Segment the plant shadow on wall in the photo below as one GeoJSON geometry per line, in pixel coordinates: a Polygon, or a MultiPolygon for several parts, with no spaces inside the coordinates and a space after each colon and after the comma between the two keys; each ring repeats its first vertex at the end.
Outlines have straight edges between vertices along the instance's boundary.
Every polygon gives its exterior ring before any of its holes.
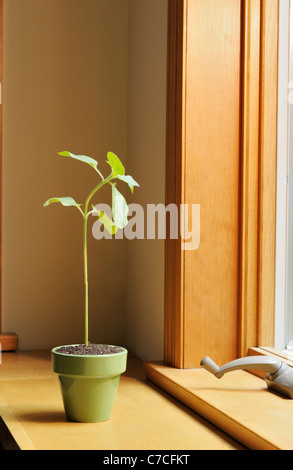
{"type": "Polygon", "coordinates": [[[128,222],[128,206],[124,197],[117,188],[117,184],[120,180],[128,185],[132,193],[139,184],[129,175],[125,175],[125,169],[119,158],[112,152],[107,152],[107,161],[112,171],[106,179],[99,170],[97,161],[90,157],[82,155],[76,155],[66,150],[58,154],[87,164],[97,172],[100,181],[92,190],[86,198],[84,205],[78,203],[71,197],[52,197],[43,205],[46,207],[54,203],[60,203],[66,207],[75,207],[82,216],[83,226],[83,248],[84,270],[85,304],[84,319],[85,323],[84,344],[59,346],[52,349],[52,356],[53,370],[58,374],[66,415],[69,420],[83,422],[95,422],[104,421],[110,418],[121,374],[126,370],[127,352],[125,348],[118,346],[99,344],[89,342],[88,322],[89,311],[88,290],[88,252],[87,248],[88,226],[88,218],[91,213],[97,215],[99,221],[112,236],[120,229],[124,229],[128,222]],[[103,211],[97,210],[91,200],[99,190],[106,185],[111,186],[112,196],[112,219],[103,211]]]}

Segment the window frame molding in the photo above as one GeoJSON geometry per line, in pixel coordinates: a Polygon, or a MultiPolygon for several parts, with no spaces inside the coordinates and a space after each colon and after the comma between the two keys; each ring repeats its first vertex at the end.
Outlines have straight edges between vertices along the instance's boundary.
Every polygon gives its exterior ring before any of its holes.
{"type": "MultiPolygon", "coordinates": [[[[1,176],[0,197],[0,299],[2,299],[2,281],[1,283],[2,277],[2,153],[3,131],[3,121],[2,123],[3,115],[2,109],[3,97],[3,38],[3,0],[0,0],[0,83],[1,87],[0,94],[1,92],[0,113],[0,171],[1,176]]],[[[0,335],[2,331],[1,327],[2,323],[2,302],[0,302],[0,335]]]]}
{"type": "Polygon", "coordinates": [[[279,6],[277,1],[245,0],[243,4],[243,46],[244,51],[242,68],[244,89],[243,96],[242,169],[242,198],[241,217],[242,223],[241,246],[241,269],[240,312],[241,322],[239,355],[244,356],[250,347],[265,346],[274,347],[275,309],[276,218],[277,147],[278,83],[278,22],[279,6]],[[260,29],[257,37],[254,25],[255,17],[259,18],[260,29]],[[251,113],[253,107],[258,110],[258,120],[255,119],[255,113],[251,113]],[[255,300],[250,298],[255,286],[255,300]],[[253,135],[253,147],[249,149],[250,141],[253,135]],[[246,52],[249,44],[251,50],[246,52]]]}
{"type": "MultiPolygon", "coordinates": [[[[183,73],[185,69],[186,43],[186,2],[178,0],[168,0],[168,20],[167,95],[166,154],[166,179],[165,200],[166,206],[174,202],[179,208],[182,200],[184,170],[182,164],[182,158],[184,146],[183,134],[185,113],[184,109],[185,81],[183,73]]],[[[164,333],[164,358],[167,363],[183,367],[183,349],[184,345],[183,334],[182,281],[183,261],[180,238],[176,239],[167,239],[165,243],[165,310],[164,333]]]]}
{"type": "Polygon", "coordinates": [[[278,117],[278,151],[277,174],[277,185],[276,248],[276,285],[275,290],[276,294],[275,303],[275,348],[282,351],[286,346],[286,313],[287,305],[286,294],[287,274],[287,223],[288,201],[288,154],[288,122],[289,116],[288,93],[289,71],[289,53],[290,55],[289,40],[290,6],[288,0],[280,0],[279,19],[279,43],[283,45],[279,49],[279,66],[278,117]],[[282,157],[285,153],[286,158],[282,157]]]}
{"type": "MultiPolygon", "coordinates": [[[[14,333],[2,333],[2,301],[1,303],[2,296],[2,231],[2,181],[1,179],[0,188],[0,351],[12,351],[17,350],[18,346],[18,336],[14,333]]],[[[3,0],[0,0],[0,83],[1,87],[0,92],[1,96],[0,107],[0,174],[2,177],[2,165],[3,159],[2,153],[3,131],[3,64],[3,25],[4,21],[3,0]]]]}
{"type": "MultiPolygon", "coordinates": [[[[241,0],[241,77],[240,182],[240,249],[238,355],[244,356],[250,347],[267,346],[274,347],[275,311],[276,197],[277,144],[278,60],[278,0],[241,0]]],[[[184,201],[185,133],[185,88],[187,43],[186,45],[188,0],[169,0],[168,69],[166,163],[166,204],[175,202],[178,206],[184,201]]],[[[183,309],[184,263],[180,241],[166,239],[165,251],[165,362],[175,367],[184,368],[184,314],[183,309]]],[[[210,334],[201,330],[200,334],[210,334]]]]}

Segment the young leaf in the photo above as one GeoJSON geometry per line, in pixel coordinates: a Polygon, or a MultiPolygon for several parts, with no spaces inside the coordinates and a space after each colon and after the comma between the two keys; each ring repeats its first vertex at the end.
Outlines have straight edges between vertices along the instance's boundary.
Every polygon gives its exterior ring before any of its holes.
{"type": "Polygon", "coordinates": [[[73,198],[69,197],[63,197],[59,198],[55,197],[48,200],[44,205],[44,207],[46,207],[53,203],[59,202],[64,206],[73,206],[80,207],[81,205],[82,204],[77,204],[76,202],[73,198]]]}
{"type": "Polygon", "coordinates": [[[112,186],[112,211],[114,223],[118,226],[118,228],[122,229],[127,225],[128,221],[127,217],[128,215],[128,208],[127,203],[125,199],[121,193],[117,190],[114,184],[112,186]]]}
{"type": "Polygon", "coordinates": [[[108,158],[107,162],[110,166],[112,169],[112,174],[113,176],[124,175],[125,173],[125,169],[119,158],[113,153],[112,152],[108,152],[107,154],[107,158],[108,158]]]}
{"type": "Polygon", "coordinates": [[[134,187],[135,186],[139,187],[139,184],[131,177],[133,176],[127,175],[118,175],[117,177],[121,180],[128,184],[129,187],[132,193],[133,193],[134,187]]]}
{"type": "Polygon", "coordinates": [[[61,151],[63,152],[59,152],[58,155],[70,157],[77,160],[84,162],[90,165],[94,168],[97,169],[98,162],[90,157],[81,155],[76,155],[70,152],[66,151],[61,151]]]}
{"type": "Polygon", "coordinates": [[[118,230],[118,226],[116,226],[113,222],[108,216],[105,212],[97,210],[93,205],[93,212],[98,213],[98,219],[105,227],[108,232],[112,235],[114,235],[118,230]]]}

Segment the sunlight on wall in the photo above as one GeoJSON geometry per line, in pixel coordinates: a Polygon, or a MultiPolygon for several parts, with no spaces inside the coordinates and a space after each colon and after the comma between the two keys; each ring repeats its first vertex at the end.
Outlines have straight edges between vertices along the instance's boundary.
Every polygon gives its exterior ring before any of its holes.
{"type": "MultiPolygon", "coordinates": [[[[164,202],[167,23],[167,0],[42,0],[10,0],[4,3],[3,162],[3,330],[17,332],[21,349],[46,348],[61,344],[83,342],[83,321],[84,303],[81,217],[73,208],[64,208],[57,205],[44,209],[42,204],[52,196],[71,196],[81,204],[96,181],[96,173],[85,165],[57,156],[57,152],[65,150],[90,156],[98,160],[103,174],[109,170],[105,162],[107,150],[115,152],[125,164],[128,173],[138,180],[141,186],[128,201],[143,204],[164,202]]],[[[126,346],[142,359],[161,359],[163,354],[164,241],[99,241],[89,237],[90,341],[118,343],[126,346]]],[[[110,193],[104,189],[96,202],[110,203],[110,193]]]]}
{"type": "MultiPolygon", "coordinates": [[[[83,341],[83,310],[82,224],[78,212],[71,208],[52,207],[44,209],[42,205],[50,196],[71,196],[83,203],[89,191],[96,184],[96,173],[86,166],[57,156],[57,151],[66,150],[95,157],[106,172],[106,151],[113,150],[125,161],[126,155],[127,68],[127,27],[128,17],[127,0],[12,0],[4,3],[3,166],[3,330],[18,332],[21,349],[51,347],[52,345],[83,341]]],[[[90,304],[90,341],[123,341],[125,274],[125,252],[124,241],[113,246],[91,239],[89,248],[90,304]]],[[[109,197],[106,190],[103,194],[106,203],[109,197]]]]}

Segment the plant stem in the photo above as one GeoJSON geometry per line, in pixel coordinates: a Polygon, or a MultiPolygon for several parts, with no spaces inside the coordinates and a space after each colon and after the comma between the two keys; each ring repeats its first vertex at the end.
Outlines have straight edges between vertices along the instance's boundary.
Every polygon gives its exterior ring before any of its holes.
{"type": "Polygon", "coordinates": [[[89,203],[91,199],[94,195],[101,187],[110,182],[111,178],[111,174],[109,177],[105,179],[96,186],[89,195],[85,203],[84,211],[83,240],[83,244],[84,266],[84,274],[85,296],[85,344],[87,347],[89,338],[88,337],[88,305],[88,269],[87,246],[87,231],[88,209],[89,203]]]}
{"type": "Polygon", "coordinates": [[[84,262],[84,272],[85,294],[85,344],[87,347],[88,343],[88,272],[87,251],[87,216],[85,213],[84,220],[83,240],[84,262]]]}

